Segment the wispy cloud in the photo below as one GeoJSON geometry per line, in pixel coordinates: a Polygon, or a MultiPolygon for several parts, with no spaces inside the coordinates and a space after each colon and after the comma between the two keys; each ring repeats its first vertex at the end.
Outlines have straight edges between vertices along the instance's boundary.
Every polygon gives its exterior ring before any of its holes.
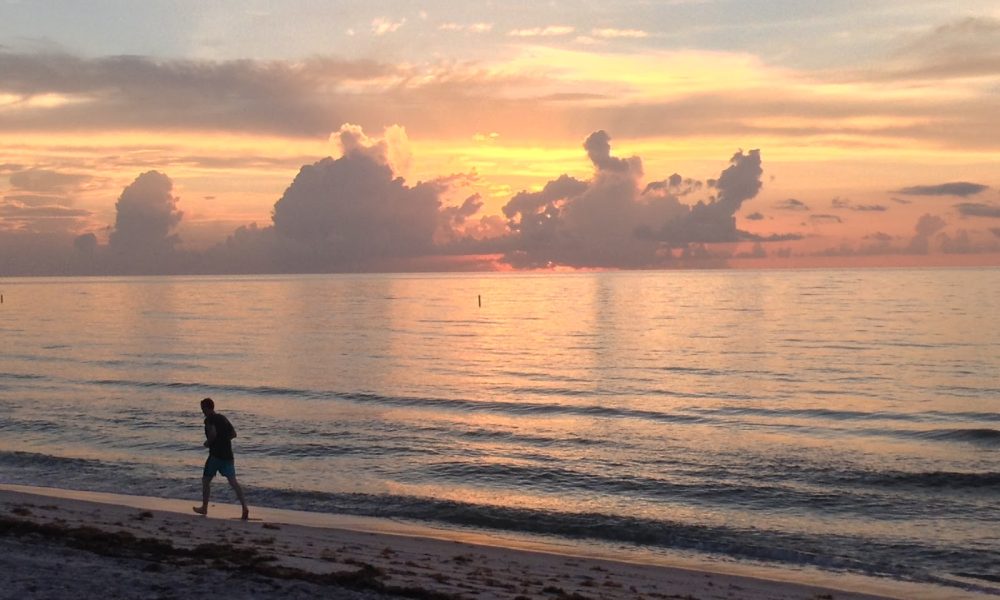
{"type": "Polygon", "coordinates": [[[956,204],[955,207],[963,216],[980,217],[1000,218],[1000,205],[968,202],[956,204]]]}
{"type": "Polygon", "coordinates": [[[508,36],[525,38],[536,37],[552,37],[569,35],[575,32],[575,28],[571,26],[548,26],[546,27],[529,28],[519,29],[515,29],[508,32],[508,36]]]}
{"type": "Polygon", "coordinates": [[[439,25],[438,29],[442,31],[449,31],[469,33],[487,33],[493,30],[493,24],[489,23],[481,22],[466,24],[451,22],[447,22],[439,25]]]}
{"type": "Polygon", "coordinates": [[[805,203],[795,198],[790,198],[774,204],[774,208],[781,210],[796,211],[806,211],[810,210],[809,206],[805,203]]]}
{"type": "Polygon", "coordinates": [[[874,71],[874,76],[889,79],[953,79],[982,77],[996,79],[1000,73],[1000,18],[981,16],[969,16],[925,31],[902,42],[886,69],[874,71]]]}
{"type": "Polygon", "coordinates": [[[894,191],[897,193],[918,196],[953,196],[966,197],[977,194],[989,189],[989,186],[970,182],[961,181],[932,185],[921,185],[906,187],[894,191]]]}
{"type": "Polygon", "coordinates": [[[385,18],[378,17],[374,19],[371,24],[371,32],[378,37],[389,33],[393,33],[400,29],[406,22],[405,18],[395,21],[385,18]]]}
{"type": "Polygon", "coordinates": [[[596,38],[609,39],[623,38],[638,39],[649,37],[649,33],[643,30],[631,29],[599,28],[591,29],[591,35],[596,38]]]}

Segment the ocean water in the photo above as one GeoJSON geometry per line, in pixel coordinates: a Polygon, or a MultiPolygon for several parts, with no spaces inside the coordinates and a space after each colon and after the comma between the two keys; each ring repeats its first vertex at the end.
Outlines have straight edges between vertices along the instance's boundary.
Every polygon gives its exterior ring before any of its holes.
{"type": "MultiPolygon", "coordinates": [[[[313,511],[358,514],[639,548],[654,553],[676,553],[869,575],[1000,594],[1000,269],[622,272],[567,274],[358,275],[243,277],[0,279],[0,482],[197,499],[205,452],[198,400],[210,395],[238,429],[237,467],[252,504],[313,511]]],[[[214,500],[234,501],[224,482],[216,482],[214,500]]]]}

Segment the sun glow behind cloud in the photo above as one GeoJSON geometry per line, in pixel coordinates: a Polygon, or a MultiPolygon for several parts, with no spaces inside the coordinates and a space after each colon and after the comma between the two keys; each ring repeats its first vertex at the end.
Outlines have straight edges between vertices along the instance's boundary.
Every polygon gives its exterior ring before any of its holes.
{"type": "MultiPolygon", "coordinates": [[[[757,234],[799,233],[810,238],[795,243],[810,251],[890,230],[897,240],[912,233],[913,223],[924,214],[946,215],[952,236],[961,228],[988,233],[998,185],[995,169],[1000,153],[995,90],[1000,83],[995,40],[1000,26],[986,17],[959,19],[946,25],[903,28],[902,42],[866,63],[828,61],[827,67],[805,67],[759,45],[693,43],[714,30],[682,31],[663,22],[536,19],[532,22],[510,20],[509,14],[447,14],[430,11],[360,16],[337,26],[354,29],[357,49],[371,43],[369,55],[355,60],[314,53],[308,58],[233,60],[0,53],[8,76],[0,84],[0,194],[6,194],[8,214],[28,215],[44,202],[2,179],[32,169],[87,175],[88,182],[54,199],[90,217],[76,219],[73,232],[107,227],[118,193],[141,173],[154,169],[169,175],[185,216],[180,232],[194,223],[267,223],[275,202],[303,166],[339,152],[326,138],[347,122],[372,134],[396,123],[406,131],[406,152],[389,159],[394,173],[409,183],[451,181],[440,198],[457,206],[477,194],[484,213],[501,220],[500,209],[519,191],[537,192],[560,174],[583,180],[593,175],[580,143],[593,132],[605,129],[614,139],[616,156],[641,158],[646,183],[673,173],[704,182],[718,175],[720,162],[740,149],[761,148],[765,177],[761,195],[746,202],[746,214],[761,214],[746,226],[757,234]],[[965,180],[984,185],[974,209],[963,210],[941,196],[893,203],[891,190],[965,180]],[[886,206],[884,213],[854,211],[829,215],[819,208],[805,218],[772,209],[792,197],[816,207],[829,207],[832,198],[848,198],[853,206],[886,206]],[[475,52],[416,51],[432,39],[481,49],[475,52]]],[[[889,31],[855,39],[890,39],[889,31]]]]}

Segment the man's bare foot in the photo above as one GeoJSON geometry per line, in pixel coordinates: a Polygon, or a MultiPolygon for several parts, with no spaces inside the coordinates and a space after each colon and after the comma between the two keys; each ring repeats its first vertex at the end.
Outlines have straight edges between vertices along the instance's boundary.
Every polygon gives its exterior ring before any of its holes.
{"type": "Polygon", "coordinates": [[[241,519],[244,520],[248,520],[249,516],[249,511],[247,507],[243,507],[242,515],[241,519]]]}
{"type": "Polygon", "coordinates": [[[207,515],[207,507],[198,507],[196,506],[191,509],[196,513],[203,515],[207,515]]]}

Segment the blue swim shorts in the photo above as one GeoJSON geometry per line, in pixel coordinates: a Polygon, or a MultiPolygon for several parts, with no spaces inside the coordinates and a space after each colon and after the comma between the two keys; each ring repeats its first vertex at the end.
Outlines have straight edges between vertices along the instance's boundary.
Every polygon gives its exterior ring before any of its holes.
{"type": "Polygon", "coordinates": [[[229,460],[218,458],[213,456],[209,456],[205,464],[203,472],[203,477],[209,479],[214,477],[217,472],[228,478],[232,478],[236,477],[235,465],[233,460],[229,460]]]}

